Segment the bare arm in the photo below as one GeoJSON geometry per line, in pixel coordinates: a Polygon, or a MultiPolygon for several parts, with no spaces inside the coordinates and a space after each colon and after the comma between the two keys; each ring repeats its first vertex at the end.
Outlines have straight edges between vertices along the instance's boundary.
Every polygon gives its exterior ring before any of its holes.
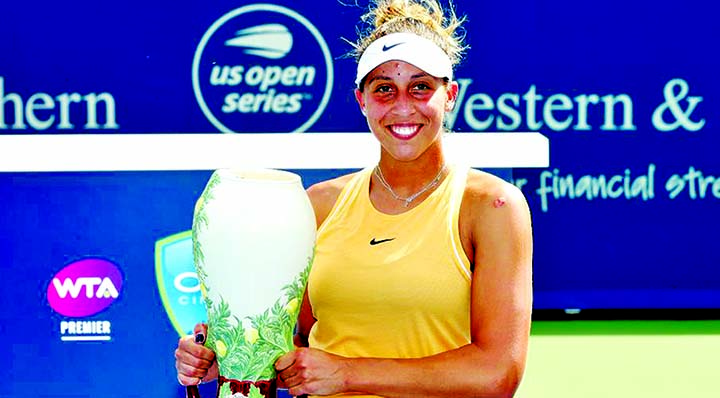
{"type": "Polygon", "coordinates": [[[471,189],[465,200],[469,206],[469,230],[473,251],[474,270],[471,291],[471,344],[427,358],[407,359],[343,358],[314,349],[300,349],[278,361],[278,369],[289,368],[283,374],[292,394],[297,395],[304,393],[329,394],[340,392],[362,392],[390,397],[432,396],[443,397],[512,396],[517,388],[524,370],[530,325],[530,317],[532,300],[531,279],[532,242],[529,210],[521,193],[508,183],[493,184],[488,193],[471,189]]]}

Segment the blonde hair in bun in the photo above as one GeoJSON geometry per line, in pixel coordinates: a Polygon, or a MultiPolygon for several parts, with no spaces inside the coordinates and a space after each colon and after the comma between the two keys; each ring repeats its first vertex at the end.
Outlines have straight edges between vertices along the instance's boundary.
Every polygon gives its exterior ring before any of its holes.
{"type": "Polygon", "coordinates": [[[457,65],[461,60],[466,47],[463,43],[464,37],[458,30],[466,18],[457,18],[450,2],[448,9],[444,10],[437,0],[372,0],[368,11],[363,15],[361,20],[368,25],[367,30],[358,32],[360,37],[357,42],[353,44],[354,49],[352,54],[358,60],[368,46],[374,41],[383,36],[394,33],[412,33],[430,40],[440,47],[449,57],[453,66],[457,65]]]}

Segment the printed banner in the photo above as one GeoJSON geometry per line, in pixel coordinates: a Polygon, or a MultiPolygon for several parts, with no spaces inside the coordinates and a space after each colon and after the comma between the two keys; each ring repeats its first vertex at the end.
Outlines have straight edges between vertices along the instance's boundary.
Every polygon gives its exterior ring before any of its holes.
{"type": "MultiPolygon", "coordinates": [[[[470,48],[455,74],[460,87],[457,105],[447,116],[450,129],[461,132],[541,132],[550,139],[550,168],[513,170],[503,174],[522,190],[531,205],[535,238],[534,271],[535,306],[537,310],[720,308],[720,253],[715,249],[720,211],[720,164],[716,152],[720,144],[717,119],[720,60],[715,52],[720,33],[712,3],[696,0],[646,3],[612,0],[596,4],[564,0],[507,2],[455,1],[458,14],[468,15],[464,33],[470,48]]],[[[0,135],[193,133],[230,134],[368,131],[353,95],[355,61],[348,56],[366,2],[274,0],[270,3],[170,1],[107,3],[79,0],[71,2],[5,2],[0,8],[0,135]]],[[[124,396],[173,397],[183,393],[176,381],[172,354],[179,337],[205,318],[189,240],[193,206],[211,172],[149,172],[0,173],[0,259],[9,301],[1,316],[0,338],[11,343],[12,365],[0,370],[0,379],[9,381],[8,396],[124,396]]],[[[351,170],[298,171],[306,186],[351,170]]]]}

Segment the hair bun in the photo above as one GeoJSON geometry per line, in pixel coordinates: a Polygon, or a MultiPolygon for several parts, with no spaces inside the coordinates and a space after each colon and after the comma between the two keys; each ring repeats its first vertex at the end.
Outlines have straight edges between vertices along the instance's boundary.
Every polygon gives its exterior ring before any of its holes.
{"type": "Polygon", "coordinates": [[[451,3],[445,11],[437,0],[373,0],[368,10],[360,19],[369,26],[365,32],[361,31],[360,38],[354,46],[353,54],[358,60],[370,43],[387,34],[404,32],[413,33],[433,41],[449,56],[454,66],[459,62],[466,47],[463,43],[463,37],[457,33],[465,18],[458,19],[455,14],[451,3]]]}
{"type": "Polygon", "coordinates": [[[387,23],[392,23],[393,20],[398,19],[407,18],[416,20],[426,25],[442,29],[443,15],[442,10],[436,2],[414,2],[403,0],[392,0],[379,3],[372,11],[374,15],[374,24],[376,29],[387,23]]]}

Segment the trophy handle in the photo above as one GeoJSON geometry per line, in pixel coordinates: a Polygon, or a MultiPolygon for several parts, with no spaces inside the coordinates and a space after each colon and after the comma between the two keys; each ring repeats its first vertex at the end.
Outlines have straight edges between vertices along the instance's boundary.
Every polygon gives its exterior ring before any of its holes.
{"type": "Polygon", "coordinates": [[[186,386],[186,398],[201,398],[197,385],[189,385],[191,386],[186,386]]]}
{"type": "MultiPolygon", "coordinates": [[[[186,386],[186,398],[201,398],[199,391],[198,385],[188,385],[190,386],[186,386]]],[[[199,333],[195,335],[195,343],[200,344],[202,345],[205,341],[205,337],[203,333],[199,333]]]]}

